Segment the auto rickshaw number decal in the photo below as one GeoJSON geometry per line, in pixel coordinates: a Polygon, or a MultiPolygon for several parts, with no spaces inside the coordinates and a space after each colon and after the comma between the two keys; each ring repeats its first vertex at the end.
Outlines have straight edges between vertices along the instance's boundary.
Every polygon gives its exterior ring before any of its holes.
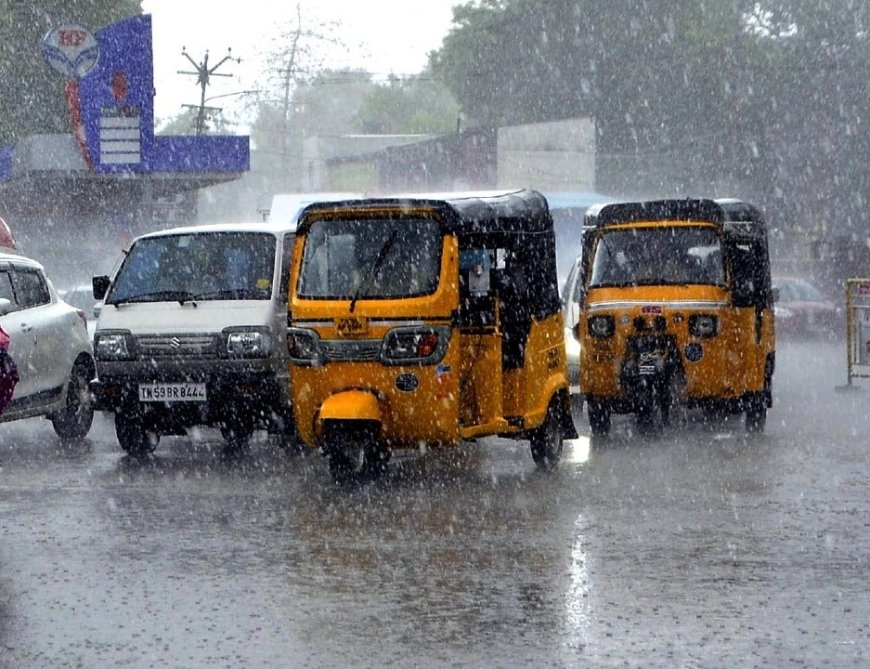
{"type": "Polygon", "coordinates": [[[338,318],[335,322],[338,335],[344,337],[353,337],[365,334],[368,330],[368,324],[367,319],[355,317],[347,317],[345,318],[338,318]]]}

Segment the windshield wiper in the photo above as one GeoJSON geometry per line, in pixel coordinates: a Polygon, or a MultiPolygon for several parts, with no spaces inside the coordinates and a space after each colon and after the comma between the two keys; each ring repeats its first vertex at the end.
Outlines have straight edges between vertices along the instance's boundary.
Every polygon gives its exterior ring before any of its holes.
{"type": "Polygon", "coordinates": [[[193,299],[206,301],[211,300],[231,300],[254,299],[264,299],[269,296],[269,292],[261,289],[251,288],[228,288],[199,293],[193,299]]]}
{"type": "Polygon", "coordinates": [[[117,305],[127,303],[169,301],[177,301],[182,305],[189,302],[196,306],[196,302],[193,294],[188,291],[174,290],[164,290],[162,291],[156,291],[123,297],[115,300],[107,301],[107,304],[117,305]]]}
{"type": "Polygon", "coordinates": [[[374,262],[362,279],[350,303],[350,312],[353,313],[356,304],[364,289],[368,288],[369,284],[376,276],[394,243],[398,233],[398,229],[393,229],[390,235],[381,248],[374,262]]]}

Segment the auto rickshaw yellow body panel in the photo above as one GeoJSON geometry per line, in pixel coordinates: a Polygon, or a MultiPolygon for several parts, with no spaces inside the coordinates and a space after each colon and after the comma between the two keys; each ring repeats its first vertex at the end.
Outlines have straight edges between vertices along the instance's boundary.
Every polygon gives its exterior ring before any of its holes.
{"type": "Polygon", "coordinates": [[[658,404],[665,422],[673,406],[722,408],[746,412],[748,430],[761,430],[771,399],[771,384],[775,361],[775,325],[765,222],[756,208],[738,200],[693,200],[689,199],[606,204],[591,208],[585,219],[581,267],[583,287],[576,333],[580,343],[580,390],[587,402],[593,434],[606,434],[610,424],[609,412],[637,414],[639,423],[649,427],[658,404]]]}
{"type": "Polygon", "coordinates": [[[335,462],[349,463],[335,440],[351,441],[361,434],[388,449],[453,446],[462,441],[496,434],[531,437],[533,457],[540,466],[551,467],[561,451],[561,435],[574,436],[567,390],[562,318],[555,273],[554,235],[545,199],[533,190],[446,198],[386,198],[313,205],[301,214],[289,286],[288,342],[293,408],[299,434],[305,444],[324,447],[335,462]]]}

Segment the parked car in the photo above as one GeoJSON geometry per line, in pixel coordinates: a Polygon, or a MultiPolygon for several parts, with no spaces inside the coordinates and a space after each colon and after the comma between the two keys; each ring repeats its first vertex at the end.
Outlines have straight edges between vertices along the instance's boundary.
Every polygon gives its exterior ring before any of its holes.
{"type": "Polygon", "coordinates": [[[580,343],[575,334],[575,328],[578,322],[580,294],[583,282],[580,278],[581,256],[578,255],[572,265],[561,292],[562,309],[567,369],[570,393],[575,404],[582,403],[579,393],[580,359],[580,343]]]}
{"type": "Polygon", "coordinates": [[[0,418],[0,422],[43,416],[51,420],[55,431],[61,439],[76,440],[86,436],[92,424],[94,409],[90,397],[89,385],[95,374],[95,366],[84,312],[62,301],[40,263],[10,250],[0,253],[0,324],[10,337],[9,353],[17,365],[20,377],[11,402],[0,418]]]}
{"type": "Polygon", "coordinates": [[[93,341],[93,337],[99,312],[100,303],[93,295],[93,288],[91,283],[87,283],[74,286],[70,288],[60,291],[61,298],[70,305],[83,311],[86,319],[89,336],[93,341]]]}
{"type": "Polygon", "coordinates": [[[816,336],[833,337],[845,331],[843,309],[821,291],[815,284],[804,278],[779,276],[773,278],[773,284],[778,293],[778,298],[775,305],[776,328],[779,335],[810,337],[816,336]]]}

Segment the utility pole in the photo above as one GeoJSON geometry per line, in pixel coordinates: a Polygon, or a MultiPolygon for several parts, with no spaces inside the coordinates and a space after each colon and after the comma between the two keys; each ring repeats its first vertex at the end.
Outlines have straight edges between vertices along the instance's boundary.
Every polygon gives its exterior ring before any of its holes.
{"type": "Polygon", "coordinates": [[[206,107],[206,90],[212,76],[232,77],[234,75],[227,73],[219,73],[215,71],[228,61],[234,60],[238,63],[242,62],[240,58],[231,57],[231,47],[227,51],[227,55],[210,68],[208,64],[209,53],[207,49],[201,63],[197,63],[188,53],[183,46],[182,55],[188,59],[196,71],[178,71],[179,74],[195,75],[201,90],[200,105],[182,105],[186,107],[198,109],[195,130],[197,136],[202,135],[207,127],[205,123],[207,112],[221,111],[219,107],[206,107]]]}

